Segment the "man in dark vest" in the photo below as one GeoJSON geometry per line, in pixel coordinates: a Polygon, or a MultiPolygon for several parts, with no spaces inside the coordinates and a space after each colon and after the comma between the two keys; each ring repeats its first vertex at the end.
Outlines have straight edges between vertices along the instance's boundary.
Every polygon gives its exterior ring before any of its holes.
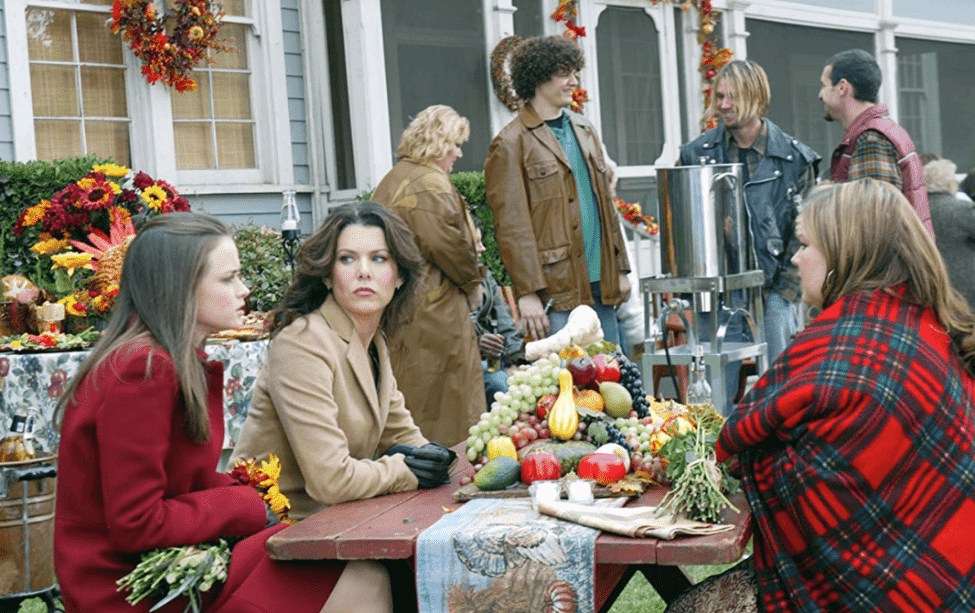
{"type": "Polygon", "coordinates": [[[826,121],[839,121],[846,131],[843,139],[831,156],[830,176],[833,181],[842,182],[868,177],[889,182],[900,188],[912,205],[925,227],[934,236],[923,176],[922,164],[908,133],[887,117],[888,107],[876,102],[882,78],[880,67],[872,55],[863,50],[851,49],[837,54],[828,60],[823,70],[819,98],[824,103],[826,121]]]}

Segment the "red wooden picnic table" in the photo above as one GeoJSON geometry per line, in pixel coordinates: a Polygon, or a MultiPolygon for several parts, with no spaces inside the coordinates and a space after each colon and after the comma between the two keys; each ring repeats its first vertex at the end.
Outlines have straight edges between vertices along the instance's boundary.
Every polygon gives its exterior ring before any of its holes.
{"type": "MultiPolygon", "coordinates": [[[[452,495],[460,486],[460,478],[473,474],[473,469],[461,452],[459,462],[452,472],[452,482],[436,488],[383,496],[331,506],[268,538],[267,549],[272,558],[282,560],[336,559],[342,560],[386,559],[414,561],[417,536],[447,513],[459,508],[463,503],[453,501],[452,495]]],[[[709,565],[731,563],[741,558],[752,535],[751,517],[744,497],[740,493],[730,498],[740,512],[727,511],[723,522],[734,524],[734,530],[707,536],[679,536],[670,541],[647,538],[632,538],[605,533],[599,535],[595,544],[596,577],[594,599],[597,611],[608,611],[634,574],[640,571],[665,602],[669,602],[693,583],[680,567],[686,565],[709,565]]],[[[656,506],[668,490],[658,487],[651,487],[638,498],[630,501],[627,507],[656,506]]]]}

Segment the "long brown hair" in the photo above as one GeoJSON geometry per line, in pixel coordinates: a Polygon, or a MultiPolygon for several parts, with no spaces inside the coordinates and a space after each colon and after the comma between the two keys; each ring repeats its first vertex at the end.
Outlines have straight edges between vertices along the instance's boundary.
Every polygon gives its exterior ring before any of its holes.
{"type": "Polygon", "coordinates": [[[339,235],[348,226],[353,225],[377,227],[382,229],[391,255],[397,266],[399,275],[403,282],[383,312],[379,327],[387,334],[406,321],[410,314],[423,260],[411,231],[399,217],[372,201],[361,201],[346,204],[333,208],[317,231],[303,243],[296,256],[297,265],[294,279],[279,303],[270,313],[272,336],[301,316],[318,309],[332,292],[323,281],[332,275],[339,235]]]}
{"type": "MultiPolygon", "coordinates": [[[[60,426],[64,412],[75,400],[74,395],[80,383],[90,371],[100,372],[106,366],[105,360],[118,349],[137,339],[157,346],[169,354],[174,364],[186,409],[184,429],[190,439],[199,442],[207,441],[210,437],[205,370],[193,344],[197,317],[199,284],[209,262],[209,255],[221,239],[233,237],[231,228],[216,218],[206,215],[176,212],[154,217],[142,227],[126,252],[116,304],[102,336],[67,388],[55,409],[55,423],[60,426]]],[[[146,368],[146,378],[151,375],[151,359],[146,368]]]]}
{"type": "Polygon", "coordinates": [[[810,193],[801,210],[803,228],[810,242],[822,250],[828,271],[822,287],[823,309],[849,294],[881,290],[892,292],[894,286],[905,285],[908,300],[921,306],[932,308],[950,336],[968,371],[975,375],[975,317],[966,301],[953,287],[938,249],[905,196],[892,184],[868,178],[845,183],[820,185],[810,193]]]}

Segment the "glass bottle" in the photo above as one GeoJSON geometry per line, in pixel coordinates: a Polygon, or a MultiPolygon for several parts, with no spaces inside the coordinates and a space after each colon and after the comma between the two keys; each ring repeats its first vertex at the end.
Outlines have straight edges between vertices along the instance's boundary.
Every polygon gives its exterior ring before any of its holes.
{"type": "Polygon", "coordinates": [[[7,436],[0,441],[0,462],[18,462],[35,458],[32,430],[32,421],[24,412],[15,412],[12,418],[10,430],[7,436]],[[28,421],[30,421],[31,431],[28,434],[28,421]]]}
{"type": "Polygon", "coordinates": [[[699,345],[694,349],[692,362],[691,379],[687,389],[686,402],[687,406],[699,406],[701,407],[713,404],[711,387],[706,378],[706,369],[703,354],[703,347],[699,345]]]}

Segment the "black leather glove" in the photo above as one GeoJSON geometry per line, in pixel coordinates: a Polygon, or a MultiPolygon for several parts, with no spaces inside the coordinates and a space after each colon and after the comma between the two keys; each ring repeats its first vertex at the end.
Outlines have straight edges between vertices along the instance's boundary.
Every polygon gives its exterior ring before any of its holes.
{"type": "Polygon", "coordinates": [[[387,451],[386,455],[402,454],[409,469],[417,476],[420,488],[432,488],[449,481],[449,469],[457,457],[455,452],[435,443],[429,443],[419,448],[408,445],[395,445],[387,451]]]}

